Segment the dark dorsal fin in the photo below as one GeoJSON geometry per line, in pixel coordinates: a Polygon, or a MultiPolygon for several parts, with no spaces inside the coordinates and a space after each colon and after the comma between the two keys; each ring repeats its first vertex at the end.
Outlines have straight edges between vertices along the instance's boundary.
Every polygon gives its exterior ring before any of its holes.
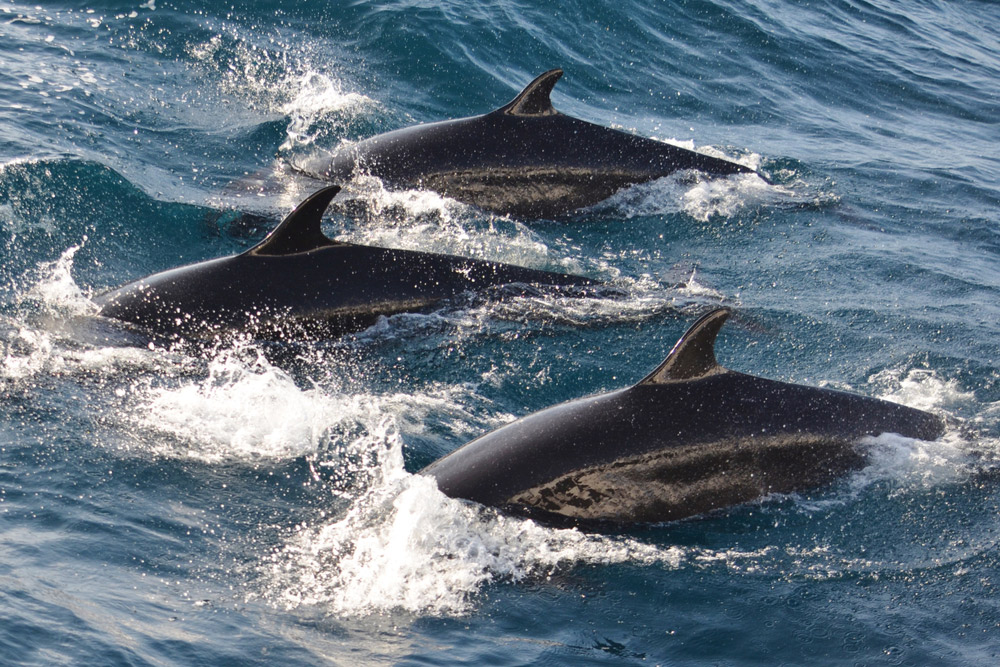
{"type": "Polygon", "coordinates": [[[336,242],[326,237],[321,230],[322,216],[333,199],[342,188],[334,185],[321,189],[301,203],[272,231],[258,244],[245,253],[249,255],[282,255],[300,253],[328,246],[336,245],[336,242]]]}
{"type": "Polygon", "coordinates": [[[521,93],[510,102],[496,111],[503,114],[521,116],[541,116],[554,115],[558,113],[551,104],[550,94],[554,86],[563,73],[563,69],[555,68],[540,75],[527,85],[521,93]]]}
{"type": "Polygon", "coordinates": [[[714,352],[714,346],[717,335],[723,324],[730,315],[730,310],[721,307],[705,315],[692,325],[678,341],[661,365],[637,384],[660,384],[674,381],[695,379],[726,370],[717,363],[714,352]]]}

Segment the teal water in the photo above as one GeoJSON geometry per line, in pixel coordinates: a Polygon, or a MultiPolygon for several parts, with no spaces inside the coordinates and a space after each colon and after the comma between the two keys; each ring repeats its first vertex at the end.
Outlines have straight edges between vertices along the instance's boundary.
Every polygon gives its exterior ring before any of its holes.
{"type": "Polygon", "coordinates": [[[1000,643],[998,516],[1000,439],[1000,151],[1000,6],[989,2],[650,2],[330,3],[254,2],[242,5],[154,2],[0,4],[0,664],[182,664],[996,664],[1000,643]],[[242,341],[200,354],[137,342],[94,316],[93,294],[151,272],[245,249],[267,231],[240,223],[239,210],[275,220],[310,191],[287,167],[321,159],[341,143],[409,124],[485,112],[507,101],[535,75],[554,66],[566,69],[552,99],[562,112],[759,166],[774,185],[749,177],[705,184],[679,177],[633,188],[569,220],[528,221],[490,216],[427,192],[386,193],[375,181],[348,184],[355,205],[331,215],[326,232],[348,241],[450,252],[599,277],[619,287],[625,299],[458,300],[431,313],[395,316],[360,334],[311,346],[269,346],[242,341]],[[627,385],[646,375],[697,315],[720,303],[738,312],[719,340],[719,360],[735,369],[783,380],[840,387],[938,412],[953,423],[944,439],[930,444],[886,436],[870,443],[871,465],[828,488],[742,506],[707,517],[607,536],[546,528],[447,499],[411,472],[495,426],[561,400],[627,385]]]}

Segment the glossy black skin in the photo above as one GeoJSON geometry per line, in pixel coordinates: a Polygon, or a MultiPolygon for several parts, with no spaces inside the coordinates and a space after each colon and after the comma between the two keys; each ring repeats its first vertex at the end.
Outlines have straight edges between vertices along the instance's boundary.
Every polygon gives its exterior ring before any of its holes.
{"type": "Polygon", "coordinates": [[[335,335],[365,329],[383,315],[420,310],[463,292],[514,283],[561,286],[598,284],[585,278],[454,256],[333,242],[319,234],[319,217],[337,188],[330,188],[312,197],[285,220],[313,202],[313,235],[305,240],[295,238],[278,248],[272,238],[244,254],[201,262],[152,275],[95,298],[101,315],[137,324],[157,334],[208,338],[231,331],[247,331],[264,338],[304,334],[335,335]]]}
{"type": "Polygon", "coordinates": [[[694,169],[714,176],[754,172],[745,166],[646,138],[593,124],[557,112],[549,102],[549,92],[563,71],[553,70],[538,77],[512,103],[485,115],[413,126],[373,137],[339,152],[318,176],[339,183],[359,172],[379,177],[390,187],[427,188],[488,211],[525,217],[553,217],[598,203],[624,187],[660,178],[679,170],[694,169]]]}
{"type": "Polygon", "coordinates": [[[268,257],[236,256],[217,259],[154,274],[94,299],[102,307],[99,314],[147,327],[161,334],[204,336],[231,330],[252,331],[259,334],[293,332],[299,328],[334,335],[360,330],[373,325],[379,316],[420,310],[463,292],[511,283],[554,285],[586,285],[595,283],[583,278],[457,257],[344,243],[291,256],[268,257]]]}
{"type": "Polygon", "coordinates": [[[688,517],[773,494],[814,488],[864,464],[866,456],[856,445],[861,437],[892,433],[931,441],[943,433],[941,418],[909,407],[844,392],[792,384],[747,375],[717,367],[693,379],[658,381],[648,379],[632,387],[553,406],[518,420],[473,441],[424,469],[446,495],[497,507],[559,525],[572,524],[596,528],[640,522],[662,522],[688,517]]]}

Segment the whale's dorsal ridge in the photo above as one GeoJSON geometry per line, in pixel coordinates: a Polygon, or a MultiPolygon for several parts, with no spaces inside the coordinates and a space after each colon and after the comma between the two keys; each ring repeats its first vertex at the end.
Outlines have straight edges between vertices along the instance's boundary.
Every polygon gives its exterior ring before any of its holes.
{"type": "Polygon", "coordinates": [[[321,227],[322,217],[333,198],[337,195],[341,188],[335,185],[319,190],[304,201],[285,217],[283,221],[258,244],[246,252],[247,255],[282,255],[300,253],[338,244],[323,234],[321,227]]]}
{"type": "Polygon", "coordinates": [[[563,74],[563,69],[555,68],[538,76],[530,83],[508,104],[498,109],[496,113],[519,116],[543,116],[554,115],[558,113],[554,108],[550,99],[551,92],[555,84],[563,74]]]}
{"type": "Polygon", "coordinates": [[[695,379],[726,370],[716,362],[714,350],[715,341],[718,333],[730,314],[730,310],[726,308],[718,308],[700,318],[681,337],[663,362],[651,373],[637,384],[662,384],[674,381],[695,379]]]}

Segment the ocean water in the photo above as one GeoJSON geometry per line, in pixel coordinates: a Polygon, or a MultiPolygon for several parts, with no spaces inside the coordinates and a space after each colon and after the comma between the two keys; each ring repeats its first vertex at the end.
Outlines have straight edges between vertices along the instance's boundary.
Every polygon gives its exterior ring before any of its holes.
{"type": "Polygon", "coordinates": [[[996,664],[1000,646],[1000,4],[914,0],[733,1],[379,2],[0,2],[0,664],[209,664],[996,664]],[[552,101],[564,113],[744,162],[767,173],[709,182],[679,176],[632,188],[567,219],[530,221],[488,215],[429,192],[387,193],[378,181],[354,181],[325,228],[334,237],[371,244],[442,251],[594,276],[619,287],[621,299],[458,299],[431,312],[394,316],[357,335],[310,345],[237,341],[200,351],[145,343],[94,316],[93,295],[153,271],[247,249],[275,221],[316,186],[292,173],[347,142],[406,125],[485,112],[508,101],[538,72],[564,67],[552,101]],[[778,379],[847,389],[937,412],[950,420],[947,434],[935,443],[885,436],[866,442],[871,464],[824,489],[764,500],[695,519],[606,535],[548,528],[445,497],[413,471],[486,431],[558,401],[629,385],[657,365],[694,317],[721,303],[738,314],[719,337],[718,358],[730,368],[778,379]]]}

